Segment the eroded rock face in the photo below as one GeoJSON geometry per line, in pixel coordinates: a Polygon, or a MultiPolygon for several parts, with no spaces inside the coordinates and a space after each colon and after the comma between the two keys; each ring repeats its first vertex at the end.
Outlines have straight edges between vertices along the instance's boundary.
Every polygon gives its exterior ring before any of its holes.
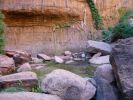
{"type": "MultiPolygon", "coordinates": [[[[0,8],[4,13],[6,17],[5,21],[7,26],[6,31],[6,37],[7,39],[6,48],[13,49],[20,49],[25,50],[34,54],[34,53],[38,53],[43,51],[47,53],[54,53],[57,51],[59,52],[64,50],[64,51],[69,49],[76,50],[80,48],[81,49],[85,47],[85,42],[86,40],[95,38],[101,34],[96,33],[95,31],[89,8],[87,3],[86,0],[27,0],[0,0],[0,8]],[[79,44],[80,41],[80,46],[79,44]]],[[[118,20],[119,18],[118,9],[122,7],[128,8],[132,8],[133,0],[128,0],[125,4],[125,0],[95,0],[95,2],[103,17],[105,25],[110,25],[115,24],[118,20]],[[114,12],[112,13],[109,12],[114,12]]]]}
{"type": "Polygon", "coordinates": [[[59,69],[57,70],[56,70],[47,75],[46,76],[42,81],[41,87],[44,92],[51,94],[60,96],[63,100],[89,100],[95,95],[96,89],[90,82],[75,74],[65,70],[59,69]]]}
{"type": "Polygon", "coordinates": [[[122,40],[116,44],[115,45],[112,52],[111,56],[110,61],[112,65],[113,69],[116,79],[118,86],[119,89],[122,94],[122,95],[124,99],[125,100],[132,100],[133,98],[133,38],[129,38],[129,39],[122,40]]]}

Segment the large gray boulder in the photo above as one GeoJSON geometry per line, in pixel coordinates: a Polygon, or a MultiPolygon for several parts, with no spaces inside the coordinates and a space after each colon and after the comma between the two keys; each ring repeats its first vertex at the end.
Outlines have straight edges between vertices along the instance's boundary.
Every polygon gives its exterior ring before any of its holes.
{"type": "Polygon", "coordinates": [[[97,86],[96,99],[97,100],[121,100],[118,95],[118,92],[116,87],[108,82],[108,80],[106,80],[100,77],[95,77],[94,79],[96,80],[97,86]]]}
{"type": "Polygon", "coordinates": [[[17,73],[9,75],[3,76],[0,77],[0,88],[5,89],[5,88],[14,87],[19,87],[20,86],[29,90],[32,90],[32,88],[38,85],[38,79],[36,74],[32,72],[20,72],[22,73],[17,73]]]}
{"type": "Polygon", "coordinates": [[[114,77],[112,67],[110,64],[103,64],[105,65],[98,66],[96,69],[95,74],[94,72],[95,77],[100,77],[106,80],[110,83],[114,81],[114,77]]]}
{"type": "Polygon", "coordinates": [[[109,64],[110,63],[109,59],[110,55],[105,56],[95,57],[94,57],[89,60],[89,63],[98,65],[105,64],[109,64]]]}
{"type": "Polygon", "coordinates": [[[56,70],[47,75],[46,76],[42,81],[41,87],[44,92],[49,93],[51,94],[60,96],[63,100],[89,100],[95,95],[96,89],[90,82],[79,76],[68,71],[60,69],[56,70]]]}
{"type": "Polygon", "coordinates": [[[133,100],[133,38],[127,38],[129,39],[122,40],[118,42],[118,43],[114,45],[110,59],[110,61],[112,65],[113,69],[116,79],[118,87],[120,91],[121,92],[124,99],[125,100],[133,100]]]}
{"type": "Polygon", "coordinates": [[[43,94],[39,93],[25,92],[19,92],[17,93],[0,93],[0,100],[61,100],[58,96],[54,95],[43,94]]]}
{"type": "Polygon", "coordinates": [[[87,42],[87,47],[89,52],[91,53],[95,53],[102,52],[104,54],[110,54],[112,49],[111,45],[107,43],[103,42],[96,41],[90,40],[87,42]]]}
{"type": "Polygon", "coordinates": [[[1,55],[0,56],[0,74],[8,74],[12,73],[12,70],[13,72],[15,68],[15,64],[13,59],[8,57],[9,56],[1,55]]]}

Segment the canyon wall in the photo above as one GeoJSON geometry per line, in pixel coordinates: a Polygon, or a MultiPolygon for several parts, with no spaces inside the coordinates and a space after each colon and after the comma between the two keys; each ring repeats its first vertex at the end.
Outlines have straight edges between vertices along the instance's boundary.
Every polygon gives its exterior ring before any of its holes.
{"type": "MultiPolygon", "coordinates": [[[[6,49],[18,49],[25,50],[33,54],[35,54],[41,52],[53,54],[61,52],[65,50],[81,50],[85,48],[86,42],[89,39],[95,39],[101,35],[100,31],[96,31],[94,26],[89,7],[86,1],[87,0],[0,0],[0,10],[5,14],[6,32],[5,30],[6,38],[6,49]]],[[[123,8],[126,9],[133,9],[132,7],[133,3],[133,0],[94,0],[94,1],[100,12],[100,13],[103,17],[103,20],[106,27],[115,25],[118,21],[120,16],[119,15],[119,10],[123,8]]]]}

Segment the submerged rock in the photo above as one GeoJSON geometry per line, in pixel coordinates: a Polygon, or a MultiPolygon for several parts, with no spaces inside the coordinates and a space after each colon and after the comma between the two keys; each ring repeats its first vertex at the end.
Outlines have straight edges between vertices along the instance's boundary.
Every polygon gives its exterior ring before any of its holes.
{"type": "Polygon", "coordinates": [[[68,71],[59,69],[57,70],[56,70],[47,75],[46,76],[42,81],[41,87],[44,92],[51,94],[60,96],[63,100],[89,100],[95,95],[96,89],[90,82],[79,76],[68,71]]]}
{"type": "Polygon", "coordinates": [[[127,38],[129,39],[122,40],[118,42],[118,43],[114,45],[110,59],[111,65],[112,63],[113,70],[117,83],[119,89],[122,94],[122,95],[124,99],[125,100],[133,100],[133,38],[127,38]]]}

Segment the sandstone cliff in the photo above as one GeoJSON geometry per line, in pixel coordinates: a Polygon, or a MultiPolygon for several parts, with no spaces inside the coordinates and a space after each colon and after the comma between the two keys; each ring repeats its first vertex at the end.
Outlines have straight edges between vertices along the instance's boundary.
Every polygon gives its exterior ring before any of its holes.
{"type": "MultiPolygon", "coordinates": [[[[55,51],[60,51],[68,49],[74,50],[78,49],[79,50],[85,47],[85,43],[87,39],[93,39],[99,36],[99,32],[96,32],[94,27],[92,18],[91,17],[91,13],[87,4],[86,0],[0,0],[0,8],[4,13],[6,17],[5,21],[7,26],[6,31],[6,41],[7,39],[6,48],[9,49],[20,49],[28,51],[32,53],[44,52],[51,53],[58,53],[55,51]]],[[[133,1],[131,0],[95,0],[95,2],[103,18],[105,26],[109,26],[113,25],[118,22],[119,16],[118,10],[124,7],[126,9],[132,9],[133,1]]]]}

